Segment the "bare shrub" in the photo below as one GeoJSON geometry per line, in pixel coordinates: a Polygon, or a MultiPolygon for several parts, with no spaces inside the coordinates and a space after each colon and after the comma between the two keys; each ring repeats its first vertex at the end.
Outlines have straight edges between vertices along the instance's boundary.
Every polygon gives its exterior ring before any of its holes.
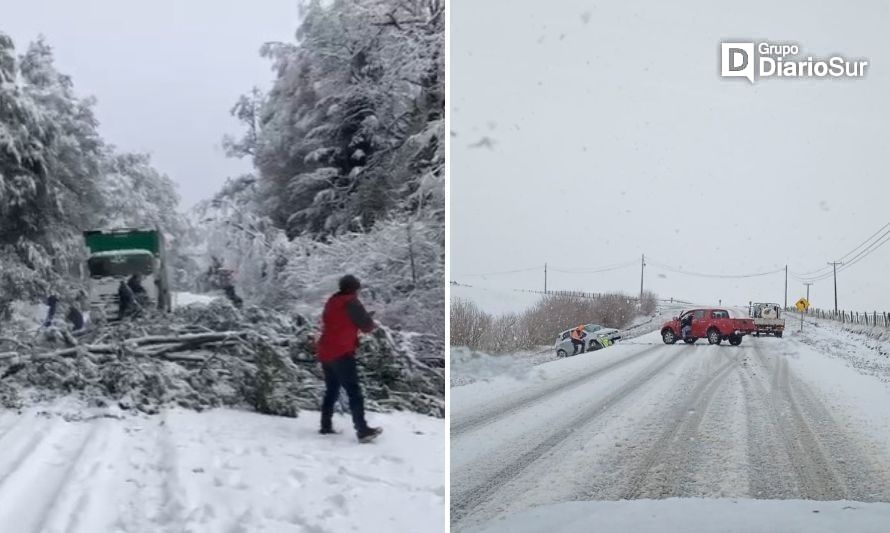
{"type": "Polygon", "coordinates": [[[529,336],[524,314],[511,313],[496,317],[491,322],[489,328],[482,337],[482,342],[479,349],[488,353],[500,353],[531,348],[534,346],[529,336]]]}
{"type": "Polygon", "coordinates": [[[650,315],[654,313],[656,309],[657,303],[657,298],[656,294],[650,291],[644,291],[642,301],[640,307],[641,313],[645,315],[650,315]]]}
{"type": "Polygon", "coordinates": [[[464,346],[476,350],[481,349],[483,336],[491,330],[492,316],[479,309],[472,301],[458,298],[453,298],[450,305],[450,320],[451,344],[455,346],[464,346]]]}
{"type": "MultiPolygon", "coordinates": [[[[492,317],[467,300],[454,299],[451,304],[451,345],[464,346],[494,354],[533,349],[538,346],[551,344],[558,333],[580,324],[596,323],[608,327],[625,328],[639,311],[637,299],[620,293],[607,293],[594,298],[571,294],[549,294],[544,296],[531,308],[521,314],[510,314],[492,317]]],[[[642,308],[644,315],[655,311],[656,298],[654,293],[645,293],[642,308]]]]}

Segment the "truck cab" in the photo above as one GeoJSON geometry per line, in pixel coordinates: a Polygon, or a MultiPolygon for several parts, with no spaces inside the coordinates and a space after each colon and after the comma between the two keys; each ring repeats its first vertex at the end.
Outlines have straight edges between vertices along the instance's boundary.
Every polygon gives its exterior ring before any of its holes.
{"type": "Polygon", "coordinates": [[[135,273],[142,277],[141,285],[145,290],[145,297],[152,307],[165,311],[170,311],[172,300],[168,281],[163,234],[158,230],[121,228],[123,229],[89,231],[84,233],[85,241],[89,253],[86,265],[87,269],[91,312],[99,316],[112,317],[117,316],[119,309],[118,290],[121,282],[126,283],[135,273]]]}

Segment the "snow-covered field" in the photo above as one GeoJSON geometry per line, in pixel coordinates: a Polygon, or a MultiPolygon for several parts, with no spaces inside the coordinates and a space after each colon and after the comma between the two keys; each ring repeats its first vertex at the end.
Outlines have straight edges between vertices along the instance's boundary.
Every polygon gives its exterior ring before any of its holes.
{"type": "Polygon", "coordinates": [[[334,422],[344,433],[331,436],[317,435],[318,413],[304,411],[297,420],[222,409],[200,413],[172,408],[155,416],[135,416],[107,410],[90,410],[69,401],[17,412],[0,410],[0,530],[26,533],[99,532],[302,532],[379,531],[442,532],[445,522],[444,495],[445,431],[441,420],[405,413],[368,415],[371,424],[384,426],[385,432],[374,444],[358,445],[347,418],[339,415],[334,422]]]}
{"type": "Polygon", "coordinates": [[[510,313],[521,313],[535,305],[541,299],[541,295],[537,293],[520,291],[512,289],[493,288],[475,285],[457,284],[450,284],[451,299],[457,298],[471,301],[477,305],[481,310],[493,315],[500,315],[510,313]]]}
{"type": "Polygon", "coordinates": [[[880,361],[880,351],[863,351],[864,339],[827,324],[797,332],[790,324],[785,339],[745,337],[742,346],[664,345],[655,331],[605,350],[540,365],[525,373],[515,373],[451,389],[452,518],[456,530],[531,531],[544,522],[553,530],[581,531],[579,524],[597,524],[597,531],[655,530],[659,522],[651,518],[684,515],[690,520],[674,531],[708,531],[705,515],[724,512],[725,502],[740,501],[737,513],[727,509],[722,531],[830,531],[839,521],[871,532],[877,523],[887,526],[888,507],[849,503],[840,506],[794,500],[890,502],[890,385],[871,372],[862,360],[880,361]],[[744,522],[747,511],[781,516],[788,528],[772,528],[768,522],[744,522]],[[661,501],[644,505],[637,502],[690,497],[696,504],[661,501]],[[572,502],[607,501],[552,509],[547,506],[572,502]],[[805,509],[821,518],[802,518],[805,509]],[[700,498],[719,499],[712,504],[700,498]]]}

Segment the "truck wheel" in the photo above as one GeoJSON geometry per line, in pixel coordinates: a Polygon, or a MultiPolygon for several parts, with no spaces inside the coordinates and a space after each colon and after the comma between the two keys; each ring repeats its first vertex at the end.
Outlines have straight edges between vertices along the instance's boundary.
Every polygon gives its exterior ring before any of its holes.
{"type": "Polygon", "coordinates": [[[783,336],[783,332],[779,331],[778,331],[774,333],[775,337],[780,338],[783,336]]]}
{"type": "Polygon", "coordinates": [[[742,336],[739,336],[733,335],[729,337],[729,343],[734,346],[737,346],[741,344],[742,340],[742,336]]]}
{"type": "Polygon", "coordinates": [[[672,329],[668,328],[662,332],[663,342],[666,344],[674,344],[677,340],[676,336],[672,329]]]}
{"type": "Polygon", "coordinates": [[[563,349],[559,349],[558,351],[557,349],[557,357],[560,358],[564,358],[567,356],[567,352],[564,350],[563,349]]]}
{"type": "Polygon", "coordinates": [[[707,336],[709,344],[714,345],[719,345],[722,339],[719,331],[715,328],[710,328],[712,329],[708,330],[707,336]]]}
{"type": "Polygon", "coordinates": [[[692,337],[688,337],[683,339],[686,344],[694,344],[697,340],[697,338],[692,337]]]}

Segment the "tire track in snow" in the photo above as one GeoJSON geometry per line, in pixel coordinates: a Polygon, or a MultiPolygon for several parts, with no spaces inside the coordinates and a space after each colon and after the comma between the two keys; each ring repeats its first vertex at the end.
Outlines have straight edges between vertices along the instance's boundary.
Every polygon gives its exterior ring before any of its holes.
{"type": "Polygon", "coordinates": [[[719,365],[717,370],[697,385],[687,399],[675,410],[668,427],[652,445],[646,455],[633,470],[626,485],[621,494],[620,499],[658,498],[681,496],[681,485],[684,480],[684,473],[690,470],[690,448],[696,442],[694,438],[698,433],[703,419],[711,402],[725,379],[737,366],[741,359],[733,357],[719,365]]]}
{"type": "Polygon", "coordinates": [[[157,524],[171,531],[180,531],[186,524],[185,514],[186,510],[186,501],[179,476],[179,454],[170,429],[168,413],[163,411],[158,427],[157,441],[160,458],[159,462],[155,467],[161,475],[159,508],[155,520],[157,524]]]}
{"type": "Polygon", "coordinates": [[[747,363],[740,375],[745,399],[748,493],[750,497],[760,499],[782,499],[794,494],[795,481],[791,465],[791,459],[779,434],[769,406],[768,395],[764,388],[758,383],[751,365],[754,353],[752,348],[747,357],[747,363]]]}
{"type": "MultiPolygon", "coordinates": [[[[7,468],[4,472],[0,473],[0,490],[2,490],[7,481],[11,476],[15,475],[28,460],[41,446],[46,440],[49,435],[56,431],[58,425],[50,423],[44,420],[39,423],[39,429],[30,435],[25,444],[10,456],[4,454],[4,458],[9,457],[11,458],[7,461],[0,460],[0,465],[6,462],[8,462],[7,468]]],[[[0,439],[0,443],[5,453],[11,449],[6,447],[3,441],[5,439],[0,439]]],[[[4,438],[11,435],[14,436],[12,430],[4,434],[4,438]]],[[[24,419],[26,414],[19,415],[24,419]]]]}
{"type": "MultiPolygon", "coordinates": [[[[620,402],[664,372],[667,367],[681,361],[680,351],[669,351],[661,358],[632,377],[627,383],[581,412],[563,422],[561,428],[505,466],[475,485],[465,489],[452,485],[451,496],[452,523],[457,523],[469,514],[477,507],[488,501],[504,484],[515,478],[526,468],[581,427],[590,423],[607,412],[620,402]]],[[[471,464],[466,468],[473,468],[471,464]]]]}
{"type": "MultiPolygon", "coordinates": [[[[78,472],[74,474],[75,480],[71,483],[78,483],[81,490],[74,501],[72,509],[66,523],[65,533],[76,533],[81,530],[80,525],[86,515],[87,518],[94,512],[96,507],[103,509],[110,503],[104,499],[99,506],[93,504],[94,498],[97,494],[96,486],[103,481],[107,481],[105,472],[100,472],[103,466],[107,467],[110,461],[119,457],[109,454],[109,442],[113,440],[110,437],[116,429],[108,420],[97,420],[92,422],[98,426],[95,430],[100,431],[101,435],[92,437],[92,443],[97,443],[86,456],[91,458],[92,462],[89,466],[83,465],[77,468],[78,472]]],[[[88,524],[94,524],[95,520],[86,519],[88,524]]]]}
{"type": "Polygon", "coordinates": [[[186,531],[183,515],[185,507],[180,497],[177,468],[177,450],[168,426],[169,422],[166,410],[162,413],[142,420],[140,425],[132,428],[136,431],[127,437],[124,446],[132,448],[127,456],[132,474],[126,481],[135,487],[133,494],[128,497],[127,512],[118,517],[116,524],[123,531],[142,531],[150,526],[152,532],[173,531],[186,531]]]}
{"type": "Polygon", "coordinates": [[[519,411],[526,409],[551,397],[578,386],[588,384],[590,380],[628,365],[656,351],[660,346],[654,345],[618,360],[596,368],[575,377],[569,380],[556,383],[540,392],[520,398],[516,401],[498,404],[483,410],[477,415],[468,417],[451,425],[451,434],[453,438],[478,429],[519,411]]]}
{"type": "MultiPolygon", "coordinates": [[[[93,440],[99,429],[100,424],[95,421],[91,421],[85,436],[78,446],[74,454],[66,458],[68,464],[58,482],[49,494],[49,496],[40,506],[40,519],[33,531],[36,533],[40,533],[46,530],[45,526],[51,517],[64,490],[71,481],[72,475],[76,468],[79,468],[86,449],[93,440]]],[[[66,523],[71,523],[71,517],[69,517],[66,523]]]]}
{"type": "Polygon", "coordinates": [[[68,484],[72,472],[83,455],[83,450],[94,434],[94,426],[86,429],[81,437],[77,435],[79,429],[76,423],[66,422],[54,417],[46,421],[38,432],[34,434],[19,454],[13,456],[14,466],[4,473],[0,482],[0,499],[4,504],[0,512],[1,519],[16,524],[16,531],[41,533],[47,530],[47,523],[64,489],[68,484]],[[53,451],[46,450],[52,445],[53,451]]]}
{"type": "Polygon", "coordinates": [[[764,354],[757,349],[757,354],[762,364],[773,372],[771,396],[777,407],[778,429],[786,441],[791,459],[793,470],[797,476],[798,490],[792,496],[820,500],[849,499],[860,501],[890,501],[890,474],[885,457],[876,457],[867,453],[869,445],[862,437],[844,430],[837,421],[832,412],[806,384],[791,373],[787,358],[779,356],[773,365],[769,364],[764,354]]]}
{"type": "Polygon", "coordinates": [[[845,499],[848,492],[847,488],[836,472],[818,438],[810,426],[793,395],[786,360],[778,357],[772,365],[755,343],[755,354],[761,367],[770,373],[768,390],[758,381],[754,381],[767,401],[774,430],[782,442],[790,463],[791,470],[794,474],[795,486],[794,492],[786,497],[820,500],[836,500],[845,499]]]}
{"type": "Polygon", "coordinates": [[[21,424],[25,417],[21,414],[15,414],[8,417],[14,419],[10,424],[3,428],[2,432],[0,432],[0,443],[1,445],[5,437],[13,431],[21,424]]]}

